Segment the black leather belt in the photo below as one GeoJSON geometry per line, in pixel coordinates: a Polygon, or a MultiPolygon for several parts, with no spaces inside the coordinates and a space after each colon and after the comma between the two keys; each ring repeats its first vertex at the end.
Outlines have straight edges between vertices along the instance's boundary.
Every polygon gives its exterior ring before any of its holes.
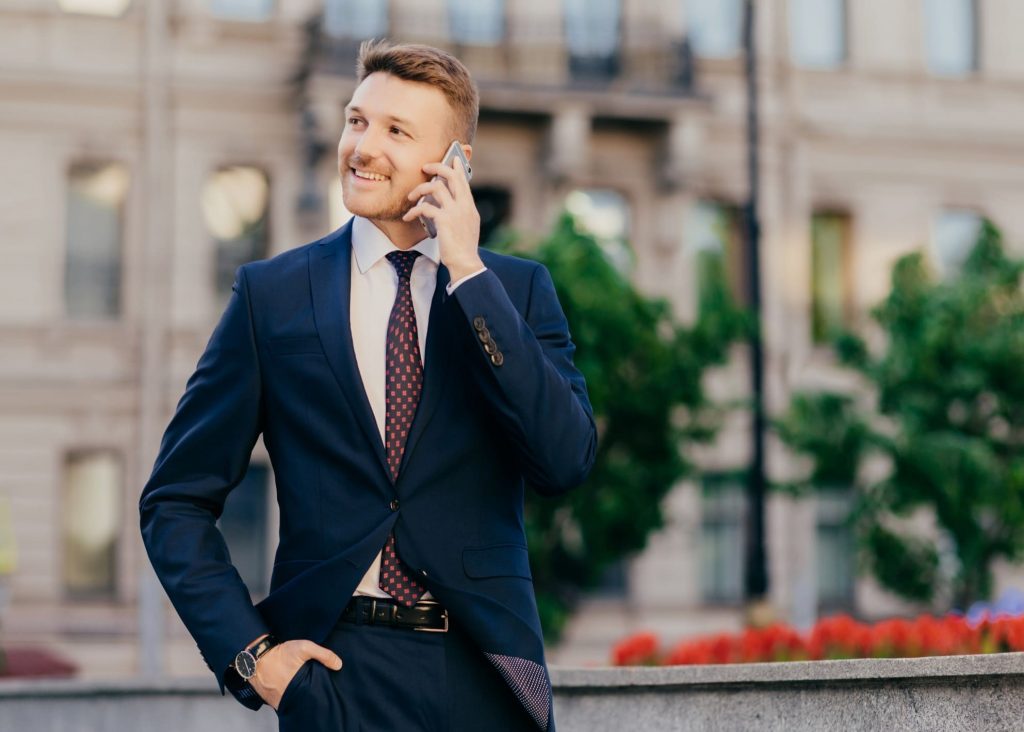
{"type": "Polygon", "coordinates": [[[421,601],[411,608],[405,607],[394,601],[363,596],[355,596],[346,606],[341,615],[342,621],[358,624],[384,625],[396,627],[410,628],[417,631],[430,632],[448,632],[448,612],[439,604],[432,601],[421,601]]]}

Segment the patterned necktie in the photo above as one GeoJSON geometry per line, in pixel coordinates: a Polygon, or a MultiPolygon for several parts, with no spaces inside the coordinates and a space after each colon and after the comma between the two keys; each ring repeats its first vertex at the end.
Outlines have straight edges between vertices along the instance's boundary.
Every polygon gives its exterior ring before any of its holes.
{"type": "MultiPolygon", "coordinates": [[[[415,260],[421,253],[414,251],[395,251],[386,255],[399,276],[397,295],[389,319],[386,343],[386,402],[385,443],[387,459],[393,479],[397,479],[406,441],[422,391],[423,377],[416,318],[411,295],[411,274],[415,260]]],[[[403,606],[412,607],[427,590],[413,578],[411,571],[398,556],[393,530],[383,546],[379,586],[403,606]]]]}

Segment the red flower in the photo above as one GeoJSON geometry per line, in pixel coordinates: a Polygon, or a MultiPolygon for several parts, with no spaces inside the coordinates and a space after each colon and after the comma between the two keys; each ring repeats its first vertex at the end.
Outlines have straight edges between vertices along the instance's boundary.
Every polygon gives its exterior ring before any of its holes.
{"type": "Polygon", "coordinates": [[[759,629],[749,628],[738,634],[723,633],[680,641],[659,661],[658,640],[652,633],[640,633],[623,640],[613,648],[613,664],[618,665],[656,664],[673,665],[877,657],[904,657],[967,654],[1006,651],[1024,651],[1024,617],[1005,617],[987,618],[973,628],[964,617],[953,615],[942,617],[922,615],[912,620],[893,618],[868,626],[844,615],[821,619],[805,636],[782,624],[759,629]]]}
{"type": "Polygon", "coordinates": [[[612,664],[616,666],[641,665],[656,665],[657,659],[659,642],[655,634],[648,632],[642,632],[626,638],[615,645],[612,650],[612,664]]]}
{"type": "Polygon", "coordinates": [[[820,620],[810,632],[807,644],[809,658],[815,659],[837,659],[865,657],[870,651],[869,628],[846,615],[839,615],[820,620]]]}

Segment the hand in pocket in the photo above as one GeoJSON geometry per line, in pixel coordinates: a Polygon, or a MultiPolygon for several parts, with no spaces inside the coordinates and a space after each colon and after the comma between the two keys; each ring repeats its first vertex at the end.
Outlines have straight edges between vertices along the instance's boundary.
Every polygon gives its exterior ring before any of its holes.
{"type": "Polygon", "coordinates": [[[306,662],[311,660],[322,664],[333,671],[341,670],[342,660],[332,651],[309,640],[292,640],[280,644],[265,653],[258,661],[255,675],[250,679],[250,683],[264,701],[277,711],[285,690],[291,681],[306,662]]]}

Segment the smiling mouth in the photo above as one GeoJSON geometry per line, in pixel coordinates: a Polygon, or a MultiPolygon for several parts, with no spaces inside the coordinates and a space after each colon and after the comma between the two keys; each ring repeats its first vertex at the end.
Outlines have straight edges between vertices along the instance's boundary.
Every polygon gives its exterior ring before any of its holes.
{"type": "Polygon", "coordinates": [[[355,177],[364,180],[382,182],[390,180],[390,178],[381,174],[375,173],[368,171],[362,171],[351,167],[350,169],[355,177]]]}

